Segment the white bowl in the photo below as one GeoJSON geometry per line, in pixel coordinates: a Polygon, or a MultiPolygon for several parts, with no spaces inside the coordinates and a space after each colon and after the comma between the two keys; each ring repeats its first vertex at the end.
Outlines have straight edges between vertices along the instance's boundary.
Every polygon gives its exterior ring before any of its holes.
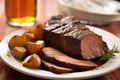
{"type": "MultiPolygon", "coordinates": [[[[79,4],[75,3],[77,4],[74,3],[73,5],[69,5],[72,1],[76,1],[74,0],[59,0],[59,1],[63,7],[65,11],[67,14],[67,15],[74,16],[81,19],[82,21],[86,21],[90,23],[97,24],[108,24],[113,22],[118,21],[120,20],[120,11],[119,13],[120,7],[120,3],[116,1],[110,0],[92,0],[90,1],[95,1],[102,6],[106,8],[103,12],[102,10],[98,12],[93,11],[92,13],[92,10],[90,11],[91,8],[89,7],[88,11],[87,9],[83,10],[82,8],[78,9],[79,7],[76,8],[75,6],[79,4]]],[[[87,2],[89,0],[82,0],[87,2]]],[[[97,8],[94,10],[98,11],[97,8]]]]}

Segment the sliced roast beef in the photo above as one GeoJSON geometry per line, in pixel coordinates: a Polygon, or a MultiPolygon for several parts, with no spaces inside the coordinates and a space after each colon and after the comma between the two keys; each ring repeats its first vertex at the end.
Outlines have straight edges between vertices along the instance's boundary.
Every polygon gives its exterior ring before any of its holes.
{"type": "MultiPolygon", "coordinates": [[[[60,50],[65,53],[65,54],[74,58],[81,59],[89,60],[97,58],[103,56],[108,49],[107,45],[102,39],[102,37],[96,34],[84,25],[80,23],[80,20],[78,20],[71,16],[69,16],[62,18],[62,16],[59,20],[57,17],[57,20],[52,18],[47,22],[46,22],[44,30],[44,38],[46,45],[51,46],[55,48],[60,50]],[[48,22],[52,21],[55,22],[51,24],[48,22]]],[[[56,17],[58,16],[54,16],[54,18],[56,17]]]]}
{"type": "Polygon", "coordinates": [[[41,53],[40,54],[41,58],[42,58],[47,61],[57,65],[60,66],[74,69],[81,70],[85,70],[94,68],[98,66],[98,65],[90,61],[80,60],[72,58],[59,51],[54,48],[50,47],[46,47],[44,48],[43,48],[41,53]]]}
{"type": "Polygon", "coordinates": [[[67,68],[59,66],[56,65],[51,63],[44,60],[42,60],[43,64],[44,64],[44,68],[49,71],[59,74],[64,73],[73,72],[74,70],[75,69],[67,68]]]}

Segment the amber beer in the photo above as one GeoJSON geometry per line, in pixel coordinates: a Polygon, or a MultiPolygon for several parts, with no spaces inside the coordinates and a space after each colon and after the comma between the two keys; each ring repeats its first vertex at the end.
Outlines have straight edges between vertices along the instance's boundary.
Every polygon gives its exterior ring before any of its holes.
{"type": "Polygon", "coordinates": [[[36,15],[36,0],[5,0],[5,4],[6,14],[8,24],[14,26],[29,26],[34,24],[36,15]]]}

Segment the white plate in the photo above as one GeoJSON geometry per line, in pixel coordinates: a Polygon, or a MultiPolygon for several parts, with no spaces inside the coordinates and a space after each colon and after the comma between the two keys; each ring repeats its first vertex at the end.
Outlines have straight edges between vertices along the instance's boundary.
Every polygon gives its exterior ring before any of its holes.
{"type": "MultiPolygon", "coordinates": [[[[100,76],[115,70],[120,67],[120,54],[117,54],[103,65],[99,67],[96,69],[80,72],[76,72],[63,74],[56,74],[48,71],[37,69],[30,69],[22,66],[20,61],[16,60],[11,54],[8,47],[8,42],[12,36],[16,35],[20,35],[25,31],[27,30],[23,29],[21,30],[17,30],[19,31],[14,32],[11,34],[7,36],[1,41],[0,46],[0,51],[1,57],[6,64],[12,68],[16,70],[25,74],[30,75],[36,77],[50,79],[58,79],[56,80],[60,79],[58,80],[64,79],[62,80],[69,79],[67,80],[80,79],[86,79],[95,77],[100,76]]],[[[120,39],[115,36],[112,34],[104,30],[90,26],[88,26],[89,28],[95,32],[100,35],[102,35],[104,42],[105,40],[110,48],[111,48],[115,45],[118,46],[119,50],[120,48],[120,39]]]]}

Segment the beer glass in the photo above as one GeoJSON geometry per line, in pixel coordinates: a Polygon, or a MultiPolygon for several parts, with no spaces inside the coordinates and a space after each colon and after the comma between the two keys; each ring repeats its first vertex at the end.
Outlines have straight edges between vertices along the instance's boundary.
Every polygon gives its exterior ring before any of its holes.
{"type": "Polygon", "coordinates": [[[15,26],[29,26],[34,25],[36,16],[36,10],[37,6],[36,8],[37,4],[36,6],[36,0],[5,0],[5,4],[6,16],[8,25],[15,26]]]}

